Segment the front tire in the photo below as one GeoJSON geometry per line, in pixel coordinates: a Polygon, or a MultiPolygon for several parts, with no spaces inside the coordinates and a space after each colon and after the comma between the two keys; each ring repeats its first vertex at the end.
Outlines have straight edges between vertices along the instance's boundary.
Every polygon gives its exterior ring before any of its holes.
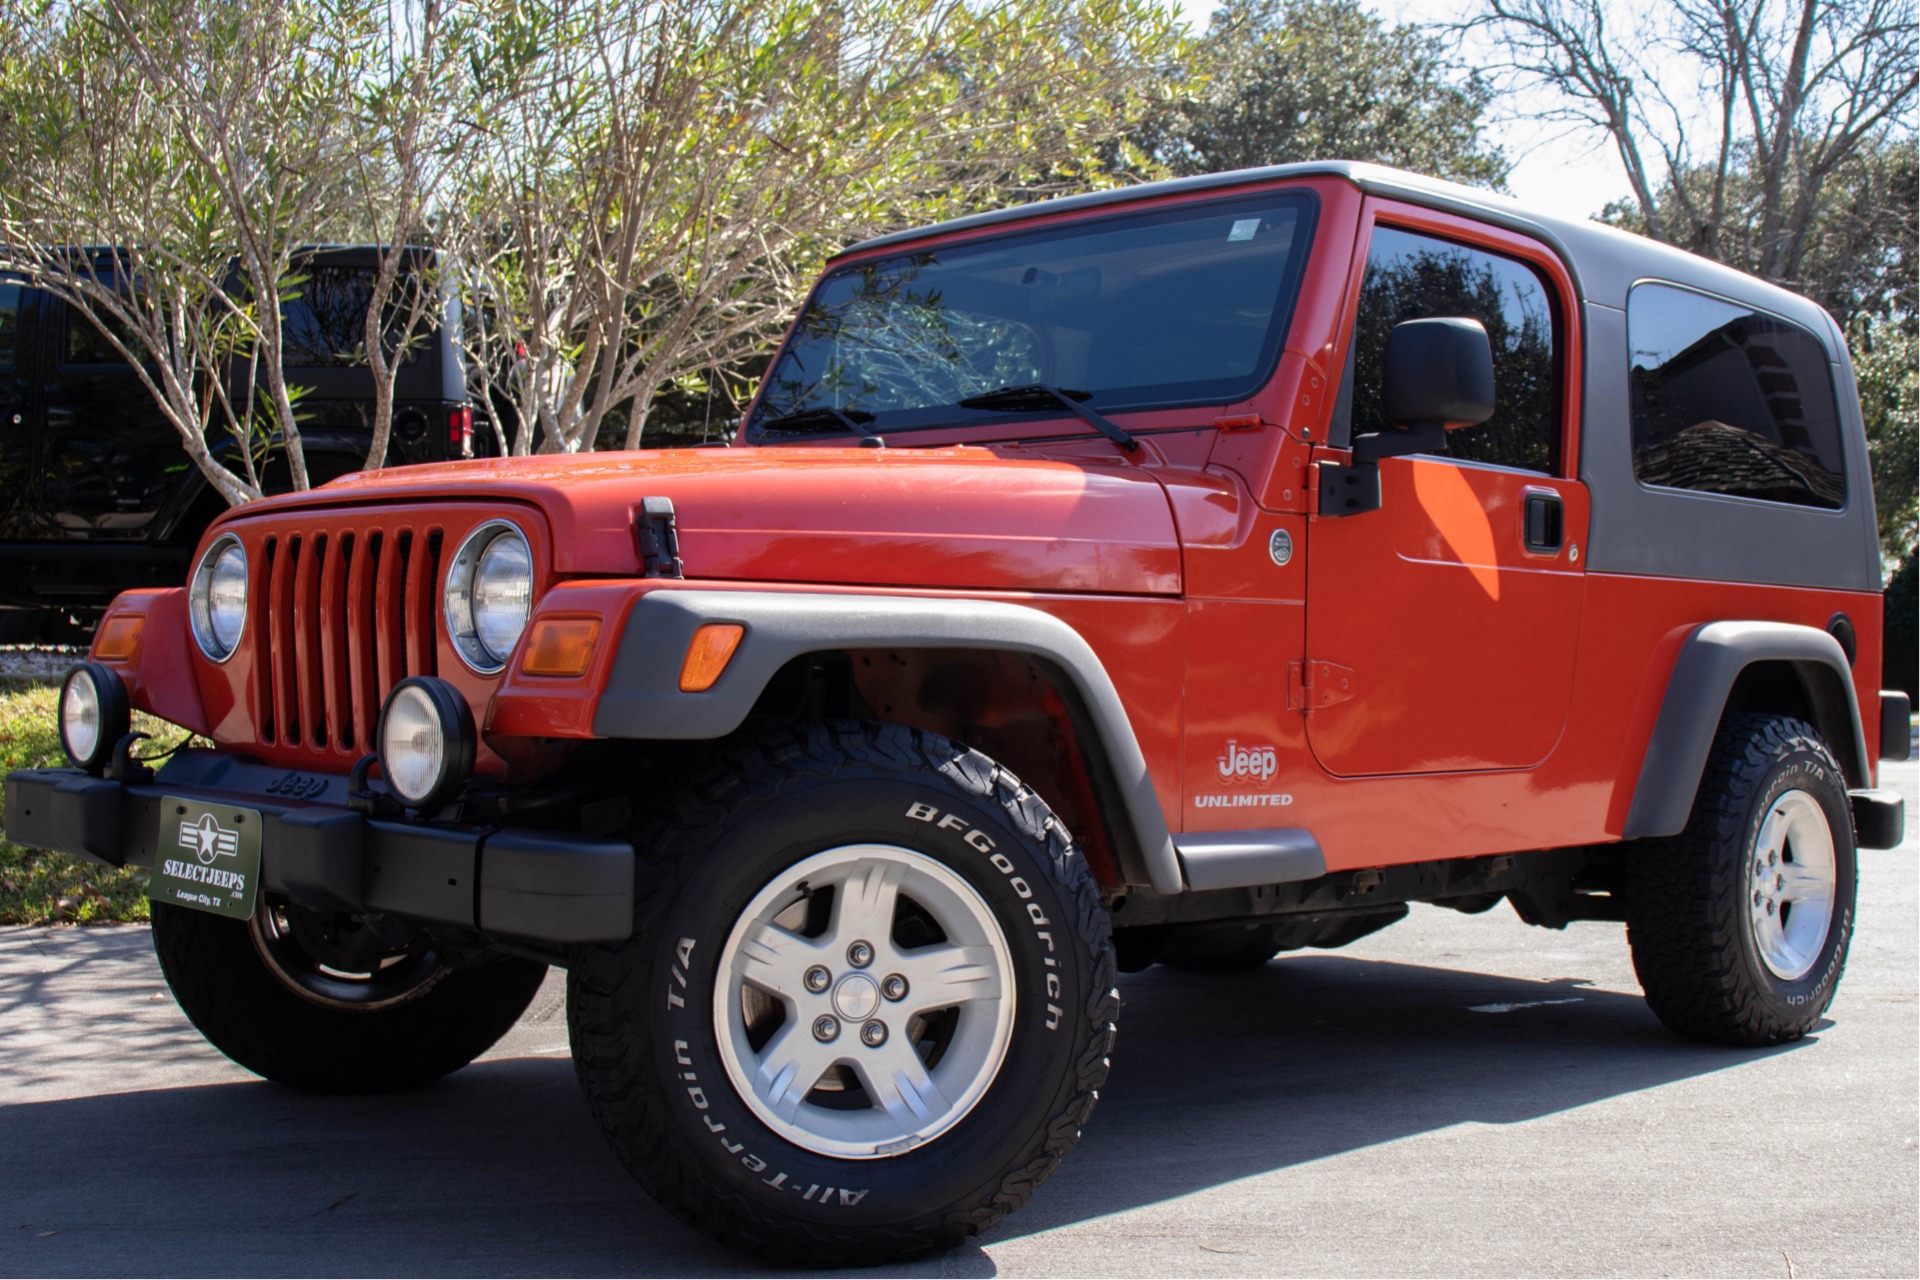
{"type": "Polygon", "coordinates": [[[516,958],[497,958],[460,968],[449,967],[427,943],[397,949],[380,943],[349,919],[264,899],[252,920],[237,920],[157,902],[151,905],[153,943],[164,975],[183,1011],[214,1047],[251,1072],[295,1088],[317,1093],[352,1094],[394,1091],[423,1085],[467,1065],[509,1030],[534,999],[548,967],[516,958]]]}
{"type": "Polygon", "coordinates": [[[898,727],[835,722],[736,750],[714,774],[686,790],[676,820],[647,838],[633,937],[623,945],[583,950],[570,971],[569,1018],[577,1070],[588,1100],[620,1158],[664,1206],[713,1237],[778,1262],[824,1265],[887,1263],[960,1242],[1020,1206],[1074,1146],[1106,1075],[1118,1002],[1107,916],[1087,868],[1042,800],[985,757],[935,736],[898,727]]]}
{"type": "Polygon", "coordinates": [[[1651,843],[1628,860],[1625,881],[1629,937],[1635,968],[1653,1012],[1672,1030],[1691,1039],[1731,1045],[1770,1045],[1799,1038],[1811,1030],[1831,1003],[1844,968],[1853,925],[1856,873],[1854,833],[1844,777],[1826,744],[1809,724],[1786,717],[1743,713],[1728,716],[1718,732],[1688,825],[1677,839],[1651,843]]]}

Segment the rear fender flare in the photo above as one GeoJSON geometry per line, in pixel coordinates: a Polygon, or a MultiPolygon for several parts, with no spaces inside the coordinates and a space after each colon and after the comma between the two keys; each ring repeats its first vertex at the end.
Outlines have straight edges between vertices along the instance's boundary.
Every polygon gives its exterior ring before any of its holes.
{"type": "Polygon", "coordinates": [[[1758,662],[1786,663],[1801,683],[1818,729],[1833,749],[1851,788],[1869,787],[1868,756],[1849,664],[1839,643],[1827,632],[1807,626],[1769,622],[1725,621],[1698,626],[1685,641],[1669,679],[1656,724],[1643,759],[1623,833],[1628,838],[1672,836],[1682,832],[1690,815],[1712,744],[1733,689],[1742,672],[1758,662]]]}
{"type": "Polygon", "coordinates": [[[1006,651],[1034,656],[1059,671],[1077,695],[1098,738],[1097,747],[1122,806],[1114,832],[1117,849],[1131,845],[1139,866],[1159,893],[1182,893],[1185,883],[1159,798],[1124,706],[1097,655],[1079,634],[1061,620],[1034,608],[992,601],[852,595],[668,589],[653,590],[639,600],[629,616],[594,715],[593,733],[602,738],[712,740],[738,730],[773,676],[791,660],[813,653],[870,648],[926,648],[1006,651]],[[744,625],[745,635],[720,679],[705,693],[685,693],[677,687],[682,660],[697,629],[710,622],[744,625]]]}

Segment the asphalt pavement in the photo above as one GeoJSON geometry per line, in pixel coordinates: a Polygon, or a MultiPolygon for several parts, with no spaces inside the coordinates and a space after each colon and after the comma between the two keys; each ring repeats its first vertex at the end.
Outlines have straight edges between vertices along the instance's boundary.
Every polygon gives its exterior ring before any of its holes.
{"type": "MultiPolygon", "coordinates": [[[[1857,935],[1838,999],[1813,1036],[1773,1051],[1697,1047],[1666,1034],[1641,1002],[1620,926],[1585,922],[1560,933],[1526,928],[1504,907],[1477,918],[1422,906],[1405,922],[1340,952],[1287,955],[1255,974],[1211,979],[1159,970],[1128,976],[1114,1073],[1080,1148],[1030,1205],[976,1244],[905,1269],[915,1275],[1561,1275],[1914,1276],[1920,1269],[1920,842],[1863,855],[1857,935]]],[[[0,1275],[734,1275],[753,1268],[657,1209],[615,1163],[580,1099],[567,1055],[561,974],[556,973],[516,1029],[480,1062],[422,1093],[367,1099],[308,1098],[252,1078],[203,1043],[165,992],[143,928],[0,931],[0,1275]]],[[[1920,817],[1915,764],[1886,767],[1920,817]]]]}

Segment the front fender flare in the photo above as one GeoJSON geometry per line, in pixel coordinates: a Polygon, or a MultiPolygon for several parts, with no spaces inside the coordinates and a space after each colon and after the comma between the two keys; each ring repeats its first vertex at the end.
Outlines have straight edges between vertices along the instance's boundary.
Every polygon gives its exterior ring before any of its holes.
{"type": "Polygon", "coordinates": [[[627,621],[593,720],[593,734],[603,738],[709,740],[737,731],[774,675],[791,660],[809,653],[864,648],[976,649],[1023,653],[1043,660],[1058,670],[1076,691],[1091,723],[1121,803],[1127,831],[1154,888],[1165,895],[1182,892],[1186,886],[1162,808],[1126,710],[1097,655],[1077,632],[1059,619],[1034,608],[992,601],[831,594],[655,589],[637,601],[627,621]],[[745,627],[745,635],[724,673],[709,691],[689,694],[678,689],[681,660],[700,625],[731,622],[745,627]]]}
{"type": "Polygon", "coordinates": [[[1843,650],[1831,635],[1814,627],[1772,622],[1726,621],[1699,625],[1685,641],[1669,679],[1655,728],[1646,750],[1623,832],[1626,838],[1674,836],[1685,829],[1729,695],[1742,671],[1756,662],[1785,662],[1793,667],[1816,713],[1817,727],[1833,748],[1852,787],[1868,786],[1868,757],[1850,670],[1843,650]]]}

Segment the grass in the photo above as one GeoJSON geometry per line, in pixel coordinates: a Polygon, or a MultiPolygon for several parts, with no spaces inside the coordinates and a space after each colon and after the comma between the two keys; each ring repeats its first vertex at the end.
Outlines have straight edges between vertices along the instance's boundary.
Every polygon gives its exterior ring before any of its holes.
{"type": "MultiPolygon", "coordinates": [[[[0,814],[0,924],[106,924],[148,921],[147,874],[143,869],[113,869],[75,857],[33,850],[8,842],[0,814]]],[[[0,774],[23,768],[61,766],[66,763],[56,728],[57,683],[0,682],[0,774]]],[[[179,728],[140,713],[134,715],[134,727],[169,747],[181,737],[179,728]]]]}

